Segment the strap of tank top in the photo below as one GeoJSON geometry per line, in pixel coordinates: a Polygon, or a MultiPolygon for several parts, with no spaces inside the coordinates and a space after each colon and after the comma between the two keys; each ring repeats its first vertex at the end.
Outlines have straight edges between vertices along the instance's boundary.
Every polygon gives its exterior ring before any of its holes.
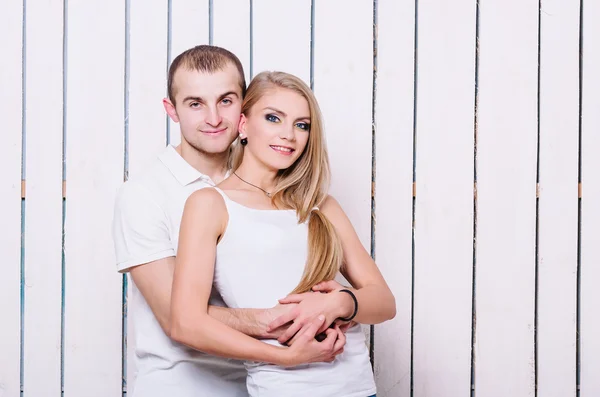
{"type": "Polygon", "coordinates": [[[219,188],[215,186],[213,186],[211,187],[215,190],[222,196],[226,203],[229,199],[227,195],[219,188]]]}
{"type": "Polygon", "coordinates": [[[218,192],[222,197],[225,205],[226,210],[228,214],[231,214],[232,209],[233,209],[230,202],[231,201],[228,196],[224,193],[224,191],[219,188],[215,186],[210,187],[212,188],[218,192]]]}

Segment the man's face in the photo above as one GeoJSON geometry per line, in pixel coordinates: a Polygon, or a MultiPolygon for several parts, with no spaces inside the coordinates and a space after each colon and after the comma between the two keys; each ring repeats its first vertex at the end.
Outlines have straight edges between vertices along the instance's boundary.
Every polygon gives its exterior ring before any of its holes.
{"type": "Polygon", "coordinates": [[[200,152],[208,154],[217,154],[226,152],[237,136],[241,110],[242,99],[242,93],[239,83],[239,74],[236,67],[229,62],[224,69],[213,73],[194,71],[183,68],[178,69],[174,76],[173,83],[175,95],[175,104],[168,100],[164,101],[166,111],[174,121],[179,123],[182,135],[182,145],[189,145],[200,152]]]}

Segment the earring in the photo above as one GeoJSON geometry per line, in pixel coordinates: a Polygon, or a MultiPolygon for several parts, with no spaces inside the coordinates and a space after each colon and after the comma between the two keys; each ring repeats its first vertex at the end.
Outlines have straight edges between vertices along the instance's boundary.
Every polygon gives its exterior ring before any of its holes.
{"type": "Polygon", "coordinates": [[[246,146],[248,142],[248,141],[247,137],[242,138],[240,139],[240,143],[242,146],[246,146]]]}

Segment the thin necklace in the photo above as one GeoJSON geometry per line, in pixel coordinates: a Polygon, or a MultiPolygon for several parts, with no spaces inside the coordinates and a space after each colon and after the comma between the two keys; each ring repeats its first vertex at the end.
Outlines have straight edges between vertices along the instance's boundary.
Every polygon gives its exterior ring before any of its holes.
{"type": "Polygon", "coordinates": [[[240,177],[236,172],[233,172],[234,175],[243,182],[256,188],[262,191],[266,194],[266,196],[270,198],[272,194],[264,189],[245,180],[240,177]]]}

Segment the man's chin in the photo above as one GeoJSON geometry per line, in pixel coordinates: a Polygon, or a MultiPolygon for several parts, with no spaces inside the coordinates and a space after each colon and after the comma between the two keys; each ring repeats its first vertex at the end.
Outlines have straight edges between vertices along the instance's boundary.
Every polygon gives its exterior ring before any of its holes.
{"type": "Polygon", "coordinates": [[[221,155],[225,155],[229,154],[229,150],[230,146],[228,145],[226,146],[210,147],[206,147],[206,146],[200,149],[199,151],[208,155],[214,156],[221,155]]]}
{"type": "Polygon", "coordinates": [[[232,143],[234,139],[230,139],[222,136],[220,140],[211,140],[208,142],[199,142],[189,145],[199,152],[211,155],[225,154],[228,153],[232,143]]]}

